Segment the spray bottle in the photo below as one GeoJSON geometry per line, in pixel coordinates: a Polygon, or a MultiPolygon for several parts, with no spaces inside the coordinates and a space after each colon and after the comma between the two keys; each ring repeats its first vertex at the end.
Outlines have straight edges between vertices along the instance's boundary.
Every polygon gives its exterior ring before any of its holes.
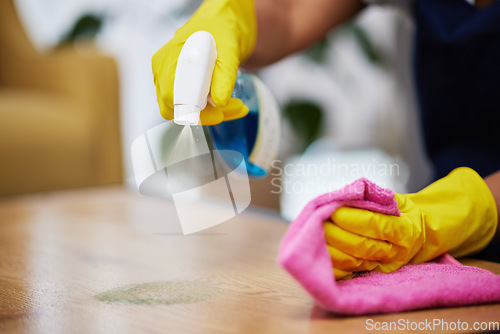
{"type": "MultiPolygon", "coordinates": [[[[246,162],[248,175],[255,178],[265,177],[269,172],[272,162],[276,157],[279,149],[280,133],[280,119],[279,108],[268,88],[254,75],[239,72],[233,92],[232,97],[239,98],[249,109],[248,115],[239,119],[223,122],[217,125],[209,126],[204,129],[208,140],[215,151],[224,152],[236,151],[242,154],[246,162]]],[[[216,44],[211,34],[205,31],[198,31],[190,36],[185,43],[179,55],[174,82],[174,123],[186,126],[195,126],[200,125],[200,113],[206,106],[209,94],[212,76],[217,57],[216,44]]],[[[232,161],[232,155],[222,155],[222,157],[232,169],[239,161],[232,161]]]]}

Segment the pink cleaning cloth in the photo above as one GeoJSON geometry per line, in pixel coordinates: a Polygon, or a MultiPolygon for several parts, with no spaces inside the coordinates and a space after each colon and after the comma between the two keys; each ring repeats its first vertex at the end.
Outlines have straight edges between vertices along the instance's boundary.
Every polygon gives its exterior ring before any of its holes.
{"type": "Polygon", "coordinates": [[[308,292],[320,306],[327,310],[340,314],[353,315],[396,312],[427,308],[460,306],[474,304],[500,302],[500,277],[484,269],[462,265],[449,254],[445,254],[431,262],[419,264],[408,264],[391,273],[368,272],[361,273],[351,279],[336,281],[325,239],[323,224],[338,207],[345,206],[355,207],[397,216],[401,215],[391,190],[383,189],[366,179],[360,179],[340,190],[322,195],[311,201],[291,224],[281,244],[279,262],[308,292]]]}

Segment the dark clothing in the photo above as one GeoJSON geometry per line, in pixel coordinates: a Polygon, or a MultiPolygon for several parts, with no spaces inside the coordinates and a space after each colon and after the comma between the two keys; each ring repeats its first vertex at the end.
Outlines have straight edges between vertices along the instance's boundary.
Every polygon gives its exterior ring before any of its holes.
{"type": "Polygon", "coordinates": [[[500,169],[500,1],[495,2],[486,8],[479,9],[461,0],[417,0],[414,7],[417,27],[414,64],[417,91],[427,152],[435,167],[435,179],[443,177],[456,167],[463,166],[471,167],[484,177],[500,169]]]}

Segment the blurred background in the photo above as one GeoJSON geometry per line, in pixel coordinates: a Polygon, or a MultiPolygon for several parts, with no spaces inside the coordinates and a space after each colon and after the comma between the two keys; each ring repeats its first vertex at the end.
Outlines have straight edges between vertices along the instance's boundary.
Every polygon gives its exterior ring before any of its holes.
{"type": "MultiPolygon", "coordinates": [[[[69,188],[123,183],[126,187],[135,188],[130,152],[131,142],[140,134],[165,120],[159,114],[151,68],[151,57],[191,15],[202,1],[196,0],[72,0],[1,0],[0,5],[0,192],[2,196],[69,188]]],[[[321,193],[338,188],[362,175],[398,192],[417,191],[428,183],[431,171],[422,147],[411,74],[411,45],[412,23],[402,7],[372,5],[353,21],[332,31],[323,41],[303,52],[289,57],[256,73],[274,94],[282,110],[283,130],[281,154],[269,177],[252,183],[252,205],[280,211],[285,218],[292,219],[309,199],[321,193]],[[309,166],[328,166],[321,172],[309,166]]]]}

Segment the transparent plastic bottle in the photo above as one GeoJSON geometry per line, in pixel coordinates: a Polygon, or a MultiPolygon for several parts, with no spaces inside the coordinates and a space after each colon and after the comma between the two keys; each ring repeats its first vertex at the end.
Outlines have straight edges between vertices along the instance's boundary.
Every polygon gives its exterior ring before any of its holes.
{"type": "MultiPolygon", "coordinates": [[[[255,75],[240,73],[237,78],[232,96],[240,99],[249,109],[249,113],[243,118],[224,122],[213,126],[208,126],[205,132],[207,140],[211,144],[214,151],[218,151],[230,168],[236,167],[241,161],[237,154],[231,154],[231,152],[238,152],[242,154],[245,161],[248,175],[252,177],[265,177],[278,153],[280,137],[280,115],[278,106],[269,90],[255,75]]],[[[213,36],[207,31],[197,31],[190,36],[184,44],[179,55],[174,80],[174,123],[185,126],[200,126],[200,114],[205,107],[210,89],[212,76],[217,58],[217,50],[213,36]]]]}
{"type": "Polygon", "coordinates": [[[232,154],[224,154],[224,152],[236,151],[241,153],[246,163],[248,175],[255,178],[262,178],[266,176],[272,166],[272,162],[278,155],[281,131],[279,107],[269,90],[255,75],[244,73],[239,73],[232,96],[240,99],[249,109],[249,113],[243,118],[227,121],[208,127],[209,136],[213,149],[217,150],[230,168],[235,168],[239,162],[232,154]]]}

